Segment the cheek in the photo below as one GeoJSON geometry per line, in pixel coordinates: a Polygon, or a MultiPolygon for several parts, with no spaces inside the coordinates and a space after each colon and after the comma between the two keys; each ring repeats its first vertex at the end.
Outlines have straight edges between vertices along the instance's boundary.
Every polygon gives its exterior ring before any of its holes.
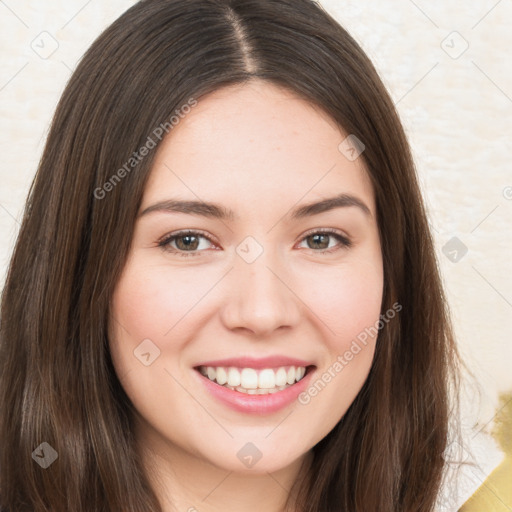
{"type": "Polygon", "coordinates": [[[171,271],[161,265],[154,265],[133,256],[126,266],[113,294],[109,330],[109,348],[117,375],[133,402],[138,404],[143,410],[158,394],[155,389],[161,381],[163,374],[165,383],[170,377],[163,372],[176,364],[180,365],[185,348],[197,333],[198,325],[197,315],[206,302],[205,298],[220,278],[215,272],[204,273],[196,270],[175,268],[171,271]],[[154,393],[150,401],[145,394],[154,393]],[[143,356],[149,352],[150,356],[143,356]]]}
{"type": "Polygon", "coordinates": [[[358,263],[352,262],[335,267],[315,268],[314,275],[304,271],[300,273],[301,295],[311,311],[322,322],[317,322],[318,327],[325,333],[325,340],[329,342],[330,353],[344,351],[351,341],[366,329],[374,325],[378,321],[382,302],[383,280],[383,272],[380,260],[370,261],[361,259],[358,263]]]}
{"type": "Polygon", "coordinates": [[[378,319],[380,312],[382,296],[382,280],[378,272],[373,273],[367,272],[363,273],[347,272],[339,280],[338,290],[328,294],[325,306],[328,310],[326,316],[327,320],[336,334],[336,340],[333,342],[339,345],[341,350],[348,340],[357,336],[367,328],[374,325],[378,319]]]}
{"type": "Polygon", "coordinates": [[[374,355],[382,300],[383,282],[382,266],[378,260],[375,264],[348,265],[329,272],[329,279],[337,284],[329,287],[323,287],[322,293],[310,294],[308,303],[323,322],[317,322],[318,329],[324,333],[323,339],[326,351],[322,363],[307,389],[299,396],[298,401],[303,408],[305,420],[314,434],[324,436],[336,425],[346,412],[363,386],[371,367],[374,355]]]}
{"type": "MultiPolygon", "coordinates": [[[[167,277],[165,268],[150,266],[139,265],[127,267],[116,288],[112,302],[112,314],[117,323],[123,326],[133,340],[141,340],[147,338],[153,339],[165,344],[165,340],[176,339],[176,335],[170,335],[170,331],[178,332],[186,322],[181,322],[195,307],[211,286],[208,279],[190,271],[174,272],[171,279],[167,277]]],[[[127,337],[125,332],[122,336],[127,337]]]]}
{"type": "Polygon", "coordinates": [[[143,418],[155,418],[160,414],[166,423],[171,423],[171,417],[163,412],[161,400],[164,396],[176,398],[180,392],[180,388],[166,371],[170,369],[173,361],[179,361],[180,354],[190,338],[193,331],[187,317],[208,289],[208,284],[190,272],[182,275],[175,271],[171,278],[162,266],[149,264],[145,261],[133,257],[127,264],[113,294],[109,332],[109,347],[116,373],[125,391],[143,418]]]}

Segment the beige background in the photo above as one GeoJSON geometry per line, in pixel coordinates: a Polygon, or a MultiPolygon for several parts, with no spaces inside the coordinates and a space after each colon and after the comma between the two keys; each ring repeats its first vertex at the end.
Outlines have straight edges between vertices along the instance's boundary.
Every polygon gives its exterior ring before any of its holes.
{"type": "MultiPolygon", "coordinates": [[[[371,57],[396,103],[412,145],[435,236],[440,264],[452,311],[460,348],[480,382],[480,394],[476,397],[474,387],[465,401],[466,437],[476,455],[480,472],[460,481],[458,503],[462,503],[500,461],[502,454],[486,433],[492,428],[500,391],[512,391],[512,273],[510,267],[512,252],[511,222],[512,218],[512,68],[509,55],[512,44],[512,4],[511,0],[449,1],[376,0],[366,1],[323,0],[322,5],[349,30],[371,57]],[[461,257],[464,246],[468,252],[461,257]]],[[[0,100],[1,124],[0,155],[0,279],[2,283],[18,227],[24,200],[36,169],[53,111],[67,80],[80,57],[99,33],[134,2],[126,0],[49,0],[43,3],[35,0],[0,0],[0,100]]]]}

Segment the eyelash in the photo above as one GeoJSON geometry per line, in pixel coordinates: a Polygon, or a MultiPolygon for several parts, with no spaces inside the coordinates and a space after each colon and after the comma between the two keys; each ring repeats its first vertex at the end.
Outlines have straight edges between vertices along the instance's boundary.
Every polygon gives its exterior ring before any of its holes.
{"type": "MultiPolygon", "coordinates": [[[[216,243],[202,231],[188,230],[184,230],[167,236],[167,235],[158,242],[158,247],[161,247],[165,251],[184,257],[196,256],[200,255],[202,251],[185,251],[169,248],[170,243],[176,239],[185,236],[190,235],[203,237],[212,243],[216,243]]],[[[323,254],[330,254],[344,248],[350,248],[352,244],[351,240],[330,227],[325,229],[315,229],[303,235],[301,242],[312,235],[319,234],[327,234],[332,236],[340,242],[339,246],[333,248],[320,250],[308,249],[316,253],[323,254]]]]}

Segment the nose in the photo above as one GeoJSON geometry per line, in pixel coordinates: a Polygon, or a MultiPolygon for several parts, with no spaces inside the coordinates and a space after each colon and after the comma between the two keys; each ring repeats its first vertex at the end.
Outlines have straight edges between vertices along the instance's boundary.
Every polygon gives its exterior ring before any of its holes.
{"type": "Polygon", "coordinates": [[[293,290],[294,284],[289,272],[265,251],[261,256],[251,263],[246,262],[243,258],[237,258],[234,267],[229,276],[229,295],[222,312],[222,320],[225,326],[232,330],[242,329],[247,330],[259,337],[264,337],[279,329],[290,328],[296,326],[300,318],[301,301],[293,290]]]}

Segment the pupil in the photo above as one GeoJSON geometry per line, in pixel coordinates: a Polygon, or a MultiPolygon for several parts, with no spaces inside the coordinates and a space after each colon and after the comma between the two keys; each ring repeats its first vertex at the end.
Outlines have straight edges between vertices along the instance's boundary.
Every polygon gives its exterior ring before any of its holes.
{"type": "Polygon", "coordinates": [[[328,239],[329,235],[325,234],[316,234],[311,237],[314,239],[314,243],[316,244],[320,243],[320,245],[324,245],[321,247],[323,249],[328,247],[328,239]],[[322,244],[321,240],[319,243],[319,238],[323,238],[325,243],[326,240],[327,242],[327,244],[322,244]]]}
{"type": "Polygon", "coordinates": [[[189,248],[196,249],[197,247],[197,237],[196,237],[192,235],[185,235],[178,238],[177,241],[178,242],[186,240],[187,240],[184,245],[184,247],[179,247],[180,244],[178,243],[177,244],[180,249],[185,249],[189,248]],[[196,239],[196,243],[195,245],[189,241],[192,239],[196,239]]]}

